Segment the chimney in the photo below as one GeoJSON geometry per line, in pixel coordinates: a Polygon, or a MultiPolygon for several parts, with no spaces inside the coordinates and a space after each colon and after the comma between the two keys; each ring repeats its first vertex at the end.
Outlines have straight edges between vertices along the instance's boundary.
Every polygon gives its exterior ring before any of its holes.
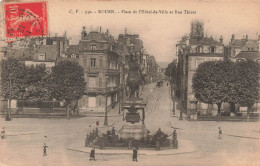
{"type": "Polygon", "coordinates": [[[225,61],[228,60],[231,55],[231,48],[229,47],[223,46],[224,48],[224,54],[223,58],[225,61]]]}
{"type": "Polygon", "coordinates": [[[100,28],[100,32],[101,34],[102,29],[101,25],[100,28]]]}
{"type": "Polygon", "coordinates": [[[235,35],[233,33],[232,35],[231,42],[235,39],[235,35]]]}
{"type": "Polygon", "coordinates": [[[221,34],[219,41],[220,41],[220,44],[223,44],[223,38],[221,34]]]}
{"type": "Polygon", "coordinates": [[[260,35],[258,35],[258,40],[260,40],[260,35]]]}
{"type": "Polygon", "coordinates": [[[109,34],[109,30],[107,28],[107,33],[106,31],[107,35],[109,34]]]}
{"type": "Polygon", "coordinates": [[[248,35],[246,33],[246,40],[248,40],[248,35]]]}

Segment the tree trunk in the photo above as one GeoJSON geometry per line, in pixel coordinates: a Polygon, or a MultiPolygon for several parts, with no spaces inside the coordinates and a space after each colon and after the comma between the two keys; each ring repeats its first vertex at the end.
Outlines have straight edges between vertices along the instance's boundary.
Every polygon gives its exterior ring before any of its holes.
{"type": "Polygon", "coordinates": [[[11,119],[11,110],[12,110],[11,106],[11,102],[12,100],[10,98],[9,103],[8,115],[8,119],[11,119]]]}
{"type": "Polygon", "coordinates": [[[70,104],[68,102],[67,107],[67,120],[70,120],[70,104]]]}
{"type": "Polygon", "coordinates": [[[9,100],[9,115],[8,115],[10,119],[11,117],[11,108],[12,110],[11,105],[11,100],[9,100]]]}
{"type": "Polygon", "coordinates": [[[253,106],[253,104],[248,104],[247,107],[247,122],[249,122],[250,116],[250,112],[253,106]]]}
{"type": "Polygon", "coordinates": [[[230,112],[236,113],[234,112],[236,112],[235,109],[235,103],[234,102],[230,102],[230,112]]]}
{"type": "Polygon", "coordinates": [[[221,103],[217,103],[218,109],[218,115],[217,120],[219,123],[220,119],[221,115],[220,116],[221,112],[221,107],[222,101],[221,103]]]}
{"type": "Polygon", "coordinates": [[[173,115],[175,115],[175,101],[174,97],[172,98],[173,104],[173,115]]]}

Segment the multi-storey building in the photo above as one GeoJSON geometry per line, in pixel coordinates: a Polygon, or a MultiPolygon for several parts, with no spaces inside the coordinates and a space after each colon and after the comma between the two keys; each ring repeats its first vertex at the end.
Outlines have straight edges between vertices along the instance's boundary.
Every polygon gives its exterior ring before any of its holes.
{"type": "Polygon", "coordinates": [[[69,45],[69,41],[66,36],[59,37],[55,36],[56,37],[47,37],[25,38],[8,44],[7,51],[7,57],[14,58],[24,62],[27,65],[45,64],[48,71],[49,70],[56,64],[56,62],[58,57],[62,57],[66,51],[69,45]]]}
{"type": "Polygon", "coordinates": [[[105,33],[94,31],[87,33],[84,26],[79,43],[79,63],[83,66],[85,75],[85,79],[87,83],[85,95],[79,100],[78,105],[80,111],[85,113],[92,112],[97,112],[104,113],[106,110],[114,107],[117,101],[118,96],[119,84],[119,72],[118,68],[119,64],[119,55],[115,51],[116,45],[115,41],[113,37],[107,33],[105,33]]]}
{"type": "Polygon", "coordinates": [[[232,36],[229,46],[230,44],[231,52],[231,58],[233,58],[237,56],[240,52],[252,52],[259,51],[260,41],[260,36],[259,34],[258,39],[250,39],[249,40],[248,35],[245,35],[247,36],[241,39],[235,39],[235,35],[233,33],[232,36]]]}
{"type": "MultiPolygon", "coordinates": [[[[208,61],[221,60],[224,56],[224,46],[222,37],[219,38],[219,42],[211,37],[204,37],[203,24],[198,21],[194,21],[191,25],[191,32],[189,36],[184,36],[180,42],[176,46],[177,50],[178,50],[177,54],[178,60],[178,69],[180,72],[179,78],[177,78],[179,82],[177,86],[180,91],[179,93],[179,97],[182,107],[183,112],[189,115],[194,109],[193,103],[195,99],[194,94],[192,87],[192,78],[199,64],[208,61]]],[[[198,101],[197,106],[197,110],[202,112],[209,109],[214,109],[215,105],[209,105],[198,101]]]]}

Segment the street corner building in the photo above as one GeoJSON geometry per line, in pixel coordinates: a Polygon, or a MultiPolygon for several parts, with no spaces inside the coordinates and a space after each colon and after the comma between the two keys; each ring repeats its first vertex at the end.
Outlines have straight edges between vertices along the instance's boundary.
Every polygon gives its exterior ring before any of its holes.
{"type": "Polygon", "coordinates": [[[116,52],[115,47],[115,40],[108,32],[104,33],[99,31],[94,31],[87,33],[84,26],[81,35],[81,39],[78,46],[79,62],[84,68],[85,80],[87,82],[85,94],[78,102],[78,106],[81,113],[96,112],[104,113],[107,109],[114,108],[117,101],[119,90],[119,72],[118,68],[119,56],[116,52]]]}
{"type": "MultiPolygon", "coordinates": [[[[260,36],[257,40],[252,40],[248,39],[247,35],[242,39],[235,39],[235,36],[233,34],[229,45],[224,45],[222,36],[219,37],[219,39],[215,39],[212,37],[204,36],[204,24],[199,21],[193,21],[191,24],[191,30],[189,35],[183,36],[181,40],[176,44],[176,53],[178,65],[178,69],[181,73],[177,76],[178,78],[178,87],[180,96],[179,97],[182,112],[186,114],[191,120],[197,120],[197,115],[217,115],[217,104],[207,104],[196,100],[194,92],[192,86],[192,79],[195,72],[198,66],[202,63],[208,61],[212,61],[228,59],[235,61],[250,59],[259,62],[260,57],[259,50],[259,44],[260,36]]],[[[224,103],[221,109],[222,111],[230,114],[230,109],[239,109],[239,105],[232,106],[230,103],[224,103]]],[[[256,102],[254,109],[257,109],[258,105],[256,102]]]]}

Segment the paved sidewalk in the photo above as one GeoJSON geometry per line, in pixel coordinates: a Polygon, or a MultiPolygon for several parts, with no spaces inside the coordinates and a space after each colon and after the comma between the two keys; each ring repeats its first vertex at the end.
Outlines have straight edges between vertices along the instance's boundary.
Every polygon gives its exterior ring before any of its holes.
{"type": "MultiPolygon", "coordinates": [[[[192,143],[190,141],[184,140],[179,140],[179,148],[177,149],[162,149],[158,151],[151,148],[152,149],[139,149],[138,152],[139,155],[174,155],[178,154],[191,153],[196,152],[196,150],[192,143]]],[[[102,149],[96,148],[95,153],[98,154],[104,155],[127,154],[131,154],[133,153],[132,150],[115,148],[115,149],[110,148],[104,149],[102,149]]],[[[77,147],[77,144],[66,147],[67,150],[76,151],[84,153],[90,153],[90,152],[92,148],[90,147],[77,147]]]]}

